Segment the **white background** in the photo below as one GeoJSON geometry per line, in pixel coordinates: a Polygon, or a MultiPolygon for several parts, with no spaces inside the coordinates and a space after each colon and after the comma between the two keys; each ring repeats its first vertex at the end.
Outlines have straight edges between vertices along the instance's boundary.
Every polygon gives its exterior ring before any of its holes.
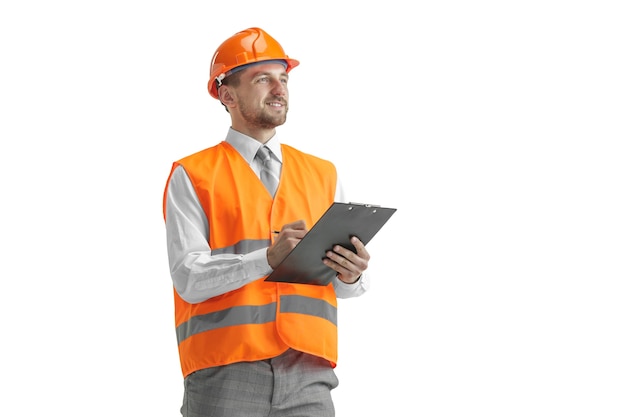
{"type": "Polygon", "coordinates": [[[291,111],[280,135],[292,145],[335,161],[354,200],[398,207],[397,213],[369,245],[375,279],[370,294],[340,303],[340,385],[334,393],[338,416],[626,416],[626,265],[626,176],[624,142],[626,135],[626,16],[619,1],[312,1],[15,1],[0,5],[0,38],[2,302],[0,306],[2,338],[0,416],[177,416],[183,389],[174,336],[171,282],[168,273],[161,206],[163,189],[172,161],[221,141],[230,122],[226,111],[205,91],[211,55],[222,40],[244,28],[259,25],[280,41],[288,54],[302,62],[291,74],[291,111]]]}

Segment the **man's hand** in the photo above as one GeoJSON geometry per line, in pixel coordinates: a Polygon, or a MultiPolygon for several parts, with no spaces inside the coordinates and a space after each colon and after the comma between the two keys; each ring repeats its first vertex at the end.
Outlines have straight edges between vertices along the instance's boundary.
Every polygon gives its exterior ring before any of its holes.
{"type": "Polygon", "coordinates": [[[357,250],[356,254],[350,250],[335,244],[332,250],[326,252],[327,258],[323,259],[324,264],[337,272],[337,277],[342,281],[349,284],[355,283],[361,275],[368,267],[368,263],[370,256],[363,243],[357,237],[352,237],[351,242],[357,250]]]}
{"type": "Polygon", "coordinates": [[[267,251],[267,258],[269,264],[274,270],[283,260],[299,242],[305,235],[308,231],[304,220],[299,220],[292,223],[285,224],[277,235],[276,234],[272,244],[267,251]]]}

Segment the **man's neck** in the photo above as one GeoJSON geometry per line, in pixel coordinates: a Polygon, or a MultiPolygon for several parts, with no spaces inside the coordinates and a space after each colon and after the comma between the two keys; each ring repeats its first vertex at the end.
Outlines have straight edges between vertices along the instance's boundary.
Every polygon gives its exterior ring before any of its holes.
{"type": "Polygon", "coordinates": [[[244,126],[237,126],[233,125],[231,128],[241,133],[253,138],[263,144],[270,140],[274,136],[276,132],[276,128],[268,129],[261,129],[263,128],[254,129],[244,126]]]}

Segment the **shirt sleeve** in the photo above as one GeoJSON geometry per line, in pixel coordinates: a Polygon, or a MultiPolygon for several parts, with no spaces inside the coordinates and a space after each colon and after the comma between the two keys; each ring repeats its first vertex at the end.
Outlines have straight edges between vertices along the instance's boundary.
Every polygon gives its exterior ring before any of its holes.
{"type": "Polygon", "coordinates": [[[267,261],[266,248],[260,249],[247,254],[225,254],[213,255],[208,242],[209,224],[189,177],[182,166],[177,166],[171,176],[167,187],[166,200],[166,239],[170,272],[174,287],[182,299],[190,303],[197,303],[239,288],[268,274],[272,271],[267,261]]]}

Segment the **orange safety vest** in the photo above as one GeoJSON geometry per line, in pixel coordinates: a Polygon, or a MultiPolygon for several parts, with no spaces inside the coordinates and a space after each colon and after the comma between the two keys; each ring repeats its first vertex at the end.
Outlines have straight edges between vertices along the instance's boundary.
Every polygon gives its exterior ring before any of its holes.
{"type": "MultiPolygon", "coordinates": [[[[261,360],[273,357],[291,348],[327,359],[334,368],[337,360],[337,301],[332,282],[326,286],[267,282],[261,278],[238,289],[197,304],[186,303],[174,290],[176,332],[181,366],[184,377],[197,370],[236,362],[261,360]]],[[[274,200],[247,163],[229,143],[223,141],[217,145],[186,157],[173,164],[172,172],[179,165],[183,166],[192,183],[209,222],[209,243],[213,254],[227,253],[243,254],[271,245],[272,230],[279,230],[286,223],[304,219],[309,228],[317,221],[333,201],[337,183],[337,175],[334,165],[328,161],[306,154],[287,145],[282,145],[283,162],[280,182],[274,200]]]]}

